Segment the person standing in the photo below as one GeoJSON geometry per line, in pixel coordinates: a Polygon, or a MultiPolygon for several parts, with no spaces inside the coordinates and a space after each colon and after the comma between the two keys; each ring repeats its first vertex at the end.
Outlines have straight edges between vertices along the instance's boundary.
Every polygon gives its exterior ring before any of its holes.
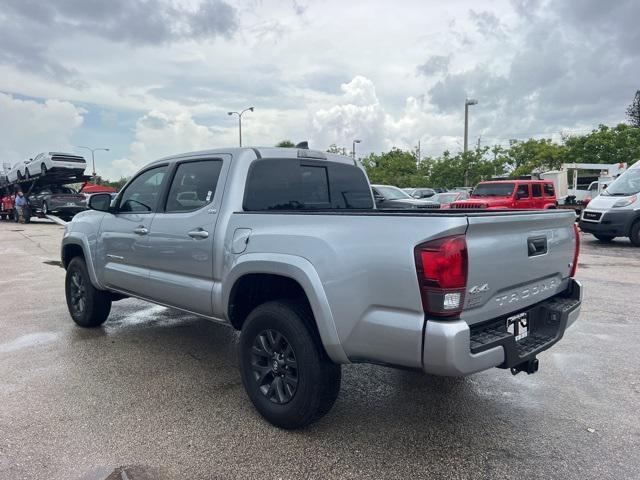
{"type": "Polygon", "coordinates": [[[25,198],[23,193],[20,189],[16,195],[15,203],[15,207],[18,214],[18,219],[19,223],[25,223],[25,215],[28,203],[26,198],[25,198]]]}

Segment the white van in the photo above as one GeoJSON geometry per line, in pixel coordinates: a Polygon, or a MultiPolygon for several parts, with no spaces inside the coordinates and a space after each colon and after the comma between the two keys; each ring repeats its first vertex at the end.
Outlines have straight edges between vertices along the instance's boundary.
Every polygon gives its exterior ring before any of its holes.
{"type": "Polygon", "coordinates": [[[616,179],[595,198],[591,201],[583,212],[579,223],[581,228],[584,232],[591,233],[602,242],[608,242],[617,237],[629,237],[633,245],[640,247],[640,160],[633,165],[616,179]]]}

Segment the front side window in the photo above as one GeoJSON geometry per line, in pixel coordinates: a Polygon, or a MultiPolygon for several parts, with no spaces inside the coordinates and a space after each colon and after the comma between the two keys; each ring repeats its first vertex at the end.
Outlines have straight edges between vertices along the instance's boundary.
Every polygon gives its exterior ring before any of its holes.
{"type": "Polygon", "coordinates": [[[128,213],[147,213],[155,211],[162,187],[163,181],[168,169],[167,165],[147,170],[134,179],[125,189],[120,200],[119,212],[128,213]]]}
{"type": "Polygon", "coordinates": [[[212,202],[214,197],[217,183],[222,167],[222,160],[204,160],[202,161],[189,162],[180,164],[176,170],[167,198],[165,212],[186,212],[196,210],[212,202]]]}
{"type": "Polygon", "coordinates": [[[525,198],[529,198],[529,186],[526,184],[519,184],[517,190],[517,198],[521,199],[525,198]]]}
{"type": "Polygon", "coordinates": [[[244,209],[248,211],[281,210],[346,209],[372,209],[373,204],[368,183],[363,172],[355,166],[329,162],[316,162],[308,160],[288,159],[267,159],[256,161],[250,169],[245,190],[244,209]]]}

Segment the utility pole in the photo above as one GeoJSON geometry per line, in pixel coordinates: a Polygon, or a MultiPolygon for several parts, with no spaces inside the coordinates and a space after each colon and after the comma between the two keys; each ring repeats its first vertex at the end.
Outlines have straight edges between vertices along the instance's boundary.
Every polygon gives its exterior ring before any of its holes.
{"type": "Polygon", "coordinates": [[[477,140],[477,150],[479,150],[481,145],[481,136],[479,136],[477,140]]]}
{"type": "Polygon", "coordinates": [[[234,115],[238,115],[239,138],[239,146],[242,147],[242,116],[245,112],[249,111],[253,112],[254,111],[254,107],[250,107],[238,112],[232,111],[227,113],[229,116],[234,115]]]}
{"type": "Polygon", "coordinates": [[[421,160],[421,140],[418,140],[417,151],[417,164],[419,164],[421,160]]]}

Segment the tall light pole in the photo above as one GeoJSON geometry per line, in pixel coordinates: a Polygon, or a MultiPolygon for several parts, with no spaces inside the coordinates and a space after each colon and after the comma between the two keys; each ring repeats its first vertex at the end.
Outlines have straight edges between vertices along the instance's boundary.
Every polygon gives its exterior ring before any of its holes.
{"type": "Polygon", "coordinates": [[[352,156],[355,161],[356,158],[356,144],[362,143],[360,139],[354,139],[353,141],[352,152],[352,156]]]}
{"type": "Polygon", "coordinates": [[[249,111],[253,112],[254,111],[254,107],[250,107],[245,109],[240,112],[236,112],[234,111],[228,112],[228,115],[238,115],[239,135],[239,146],[242,147],[242,116],[245,112],[249,111]]]}
{"type": "Polygon", "coordinates": [[[477,99],[465,99],[465,107],[464,130],[464,145],[463,150],[465,153],[468,149],[468,118],[469,106],[471,105],[475,105],[478,103],[477,99]]]}
{"type": "Polygon", "coordinates": [[[85,149],[90,151],[92,156],[92,175],[95,179],[96,176],[95,159],[94,153],[97,151],[109,151],[109,148],[92,148],[84,146],[76,146],[75,148],[85,149]]]}
{"type": "MultiPolygon", "coordinates": [[[[470,105],[475,105],[479,102],[475,99],[470,99],[466,98],[465,101],[464,137],[464,142],[463,151],[467,153],[468,147],[468,113],[470,105]]],[[[464,183],[464,187],[468,186],[468,161],[465,157],[464,183]]]]}

